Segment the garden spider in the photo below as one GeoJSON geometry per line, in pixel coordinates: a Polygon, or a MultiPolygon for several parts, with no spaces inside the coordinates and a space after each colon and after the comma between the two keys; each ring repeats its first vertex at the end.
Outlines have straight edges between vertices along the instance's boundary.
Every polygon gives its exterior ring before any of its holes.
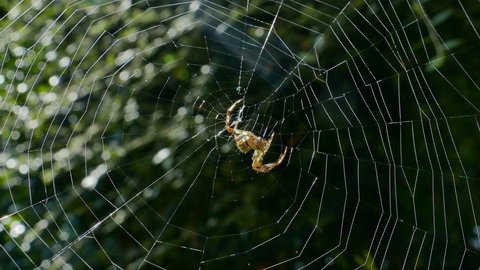
{"type": "Polygon", "coordinates": [[[263,164],[263,159],[269,148],[274,136],[274,132],[267,140],[249,131],[243,130],[237,128],[240,120],[233,121],[234,126],[232,129],[230,121],[231,114],[234,109],[242,100],[238,100],[230,106],[226,113],[226,129],[233,137],[235,141],[237,147],[242,153],[246,153],[253,149],[254,151],[252,158],[252,167],[255,171],[264,173],[268,172],[279,165],[283,160],[289,147],[286,147],[283,152],[275,162],[266,164],[263,164]]]}

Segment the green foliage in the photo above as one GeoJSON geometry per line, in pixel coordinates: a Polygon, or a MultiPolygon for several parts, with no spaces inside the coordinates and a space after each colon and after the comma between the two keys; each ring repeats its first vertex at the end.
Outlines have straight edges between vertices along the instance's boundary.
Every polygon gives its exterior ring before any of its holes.
{"type": "MultiPolygon", "coordinates": [[[[477,224],[479,200],[478,133],[478,61],[473,55],[479,40],[466,14],[455,2],[439,6],[433,1],[418,2],[396,1],[394,9],[361,1],[327,4],[313,1],[302,5],[292,1],[264,1],[235,2],[214,1],[188,2],[150,1],[56,1],[52,4],[8,1],[0,2],[0,141],[2,145],[0,183],[0,264],[6,268],[115,268],[131,269],[152,264],[172,269],[228,269],[264,268],[282,261],[279,268],[294,269],[310,263],[314,269],[329,265],[346,270],[362,265],[370,269],[398,269],[404,266],[441,266],[446,242],[453,266],[466,250],[465,266],[477,266],[472,227],[477,224]],[[225,110],[238,98],[245,98],[242,126],[264,136],[275,130],[275,141],[265,160],[273,160],[286,145],[291,149],[282,166],[268,174],[256,174],[250,167],[251,157],[237,152],[231,138],[223,131],[225,110]],[[431,258],[424,245],[435,251],[431,258]],[[458,28],[471,28],[459,35],[458,28]]],[[[477,6],[466,7],[469,19],[480,12],[477,6]]]]}

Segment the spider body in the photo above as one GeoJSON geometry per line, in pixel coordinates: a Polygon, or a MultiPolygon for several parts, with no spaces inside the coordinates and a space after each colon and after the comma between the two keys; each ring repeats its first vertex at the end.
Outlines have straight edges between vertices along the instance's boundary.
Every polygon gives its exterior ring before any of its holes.
{"type": "Polygon", "coordinates": [[[253,149],[254,152],[252,158],[252,167],[255,171],[264,173],[268,172],[279,165],[283,160],[286,154],[288,148],[286,148],[276,161],[272,163],[263,164],[263,159],[265,155],[268,151],[274,136],[274,132],[268,139],[268,140],[256,135],[250,131],[242,130],[238,128],[239,120],[235,121],[232,128],[232,124],[230,122],[232,112],[235,108],[242,100],[238,100],[231,105],[226,114],[226,129],[233,137],[235,141],[237,147],[242,153],[246,153],[253,149]]]}

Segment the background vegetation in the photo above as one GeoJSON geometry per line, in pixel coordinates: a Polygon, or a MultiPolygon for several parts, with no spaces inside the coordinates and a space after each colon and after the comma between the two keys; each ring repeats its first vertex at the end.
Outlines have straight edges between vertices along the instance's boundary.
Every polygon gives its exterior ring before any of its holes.
{"type": "Polygon", "coordinates": [[[159,266],[171,269],[259,269],[281,262],[279,269],[299,268],[311,262],[314,270],[329,264],[338,269],[351,269],[362,265],[372,269],[428,268],[454,268],[471,269],[479,266],[480,239],[478,234],[480,177],[478,150],[480,146],[479,109],[480,99],[477,52],[480,9],[476,3],[425,1],[393,1],[389,3],[366,1],[321,2],[237,1],[118,1],[108,2],[90,1],[5,1],[0,4],[0,168],[0,265],[6,269],[42,267],[73,269],[135,268],[159,266]],[[223,131],[226,108],[239,98],[245,98],[241,127],[266,137],[275,130],[274,144],[265,159],[272,160],[286,147],[290,147],[288,160],[269,174],[256,174],[250,167],[250,156],[237,152],[231,137],[223,131]]]}

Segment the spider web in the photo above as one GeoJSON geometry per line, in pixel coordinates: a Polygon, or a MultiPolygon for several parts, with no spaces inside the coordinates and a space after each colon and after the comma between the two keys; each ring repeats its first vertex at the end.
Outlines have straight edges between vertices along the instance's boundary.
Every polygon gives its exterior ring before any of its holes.
{"type": "Polygon", "coordinates": [[[282,269],[363,268],[382,269],[443,268],[472,269],[480,267],[480,241],[479,212],[480,176],[478,152],[480,148],[480,91],[476,53],[480,44],[478,3],[463,1],[203,1],[24,1],[0,4],[0,100],[1,117],[0,262],[4,268],[89,269],[159,268],[164,269],[282,269]],[[286,159],[270,173],[256,173],[251,167],[251,155],[236,150],[235,141],[225,130],[225,111],[239,98],[244,102],[231,115],[241,128],[265,139],[275,133],[264,162],[272,162],[288,147],[286,159]]]}

